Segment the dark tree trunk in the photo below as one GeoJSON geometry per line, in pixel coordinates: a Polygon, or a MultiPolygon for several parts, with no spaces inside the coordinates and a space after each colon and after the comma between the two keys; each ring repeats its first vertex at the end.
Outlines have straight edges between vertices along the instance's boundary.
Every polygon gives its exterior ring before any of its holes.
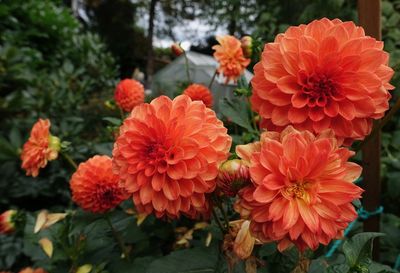
{"type": "Polygon", "coordinates": [[[148,88],[150,87],[152,81],[152,77],[154,72],[154,58],[153,43],[154,23],[155,15],[155,11],[156,5],[159,0],[151,0],[150,5],[149,11],[148,32],[148,49],[147,60],[146,73],[147,79],[146,83],[148,88]]]}

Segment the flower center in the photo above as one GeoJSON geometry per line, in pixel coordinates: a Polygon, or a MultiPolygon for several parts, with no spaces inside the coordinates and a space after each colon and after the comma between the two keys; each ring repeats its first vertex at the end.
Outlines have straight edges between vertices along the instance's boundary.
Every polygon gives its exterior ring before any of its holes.
{"type": "Polygon", "coordinates": [[[340,89],[337,85],[332,79],[324,74],[319,74],[315,73],[309,76],[304,73],[300,73],[300,80],[302,88],[302,92],[308,99],[308,106],[311,107],[319,106],[320,107],[325,107],[329,100],[332,99],[338,101],[344,98],[340,91],[340,89]]]}
{"type": "Polygon", "coordinates": [[[145,149],[145,157],[152,163],[158,162],[165,159],[166,153],[166,149],[163,144],[153,142],[153,143],[148,144],[145,149]]]}
{"type": "Polygon", "coordinates": [[[294,183],[284,189],[282,193],[285,198],[290,199],[297,198],[302,199],[307,202],[311,201],[310,200],[310,196],[308,192],[309,187],[310,189],[310,184],[307,182],[294,182],[294,183]]]}
{"type": "Polygon", "coordinates": [[[100,204],[102,204],[107,207],[115,201],[116,199],[115,193],[113,189],[112,188],[108,188],[98,187],[97,190],[96,194],[98,199],[100,202],[100,204]]]}

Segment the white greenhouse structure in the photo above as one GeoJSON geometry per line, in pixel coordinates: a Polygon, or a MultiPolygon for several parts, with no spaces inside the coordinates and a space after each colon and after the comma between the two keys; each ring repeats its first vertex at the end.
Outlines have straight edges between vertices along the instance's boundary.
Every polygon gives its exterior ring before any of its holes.
{"type": "MultiPolygon", "coordinates": [[[[153,77],[152,88],[152,93],[155,95],[159,95],[163,94],[172,97],[178,94],[179,90],[179,83],[187,82],[187,77],[185,65],[185,58],[183,54],[165,67],[157,72],[153,77]]],[[[188,51],[186,52],[188,60],[191,81],[194,83],[199,83],[208,86],[213,76],[218,65],[218,62],[213,57],[195,52],[188,51]]],[[[222,75],[218,75],[214,81],[212,88],[214,99],[214,110],[218,111],[218,102],[225,97],[233,97],[233,91],[237,85],[232,82],[225,84],[225,79],[222,75]]],[[[249,82],[254,75],[246,69],[244,75],[247,82],[249,82]]]]}

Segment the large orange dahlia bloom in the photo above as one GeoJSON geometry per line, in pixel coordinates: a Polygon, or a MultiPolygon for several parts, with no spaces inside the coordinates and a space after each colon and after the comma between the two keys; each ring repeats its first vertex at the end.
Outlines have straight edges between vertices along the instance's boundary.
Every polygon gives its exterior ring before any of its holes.
{"type": "Polygon", "coordinates": [[[124,111],[129,112],[137,105],[144,102],[144,89],[143,85],[139,82],[135,80],[131,79],[124,79],[119,82],[115,90],[114,97],[116,102],[124,111]]]}
{"type": "Polygon", "coordinates": [[[194,101],[202,101],[206,106],[207,107],[211,108],[213,104],[213,97],[211,91],[205,86],[201,84],[190,84],[182,93],[188,96],[194,101]]]}
{"type": "Polygon", "coordinates": [[[388,101],[391,96],[387,91],[394,88],[389,82],[393,74],[393,70],[388,65],[389,54],[382,50],[384,43],[365,35],[363,28],[355,26],[353,22],[343,22],[339,19],[331,20],[325,18],[320,20],[316,20],[307,25],[291,27],[283,34],[279,34],[273,43],[266,44],[260,62],[254,66],[255,77],[252,79],[253,93],[251,100],[254,109],[264,120],[263,125],[271,130],[282,130],[286,125],[291,124],[296,128],[309,130],[318,133],[330,127],[338,138],[348,144],[353,140],[360,140],[370,133],[372,125],[372,119],[380,119],[388,108],[388,101]]]}
{"type": "Polygon", "coordinates": [[[47,162],[55,159],[58,157],[58,153],[60,149],[60,142],[59,138],[51,135],[49,130],[50,128],[50,121],[47,119],[39,119],[32,128],[30,136],[27,142],[24,144],[21,156],[22,164],[22,168],[26,171],[26,175],[35,177],[38,176],[40,168],[44,168],[47,164],[47,162]]]}
{"type": "Polygon", "coordinates": [[[360,198],[363,190],[353,183],[359,176],[361,172],[360,166],[347,160],[355,153],[345,148],[339,148],[335,137],[331,130],[325,131],[316,136],[308,131],[298,131],[290,126],[280,133],[274,132],[267,132],[262,134],[259,150],[253,153],[250,159],[250,173],[252,180],[252,185],[241,190],[239,202],[235,206],[242,216],[251,220],[250,229],[253,235],[264,242],[277,241],[279,250],[282,251],[294,243],[302,252],[307,248],[315,250],[320,243],[326,245],[333,239],[341,236],[348,223],[356,219],[357,214],[351,202],[356,199],[360,198]]]}
{"type": "Polygon", "coordinates": [[[182,213],[194,219],[198,213],[207,213],[208,207],[206,194],[212,192],[216,185],[215,179],[218,173],[218,165],[227,159],[231,143],[231,139],[221,121],[217,119],[215,113],[201,102],[191,100],[187,95],[181,95],[172,100],[165,96],[158,97],[149,104],[142,104],[133,110],[120,129],[120,134],[115,143],[113,153],[114,170],[119,174],[127,191],[133,194],[133,200],[139,212],[149,214],[154,212],[157,217],[168,216],[172,218],[178,217],[182,213]]]}
{"type": "Polygon", "coordinates": [[[245,58],[243,53],[242,46],[240,41],[234,37],[229,35],[223,36],[217,36],[217,40],[219,44],[212,47],[215,51],[214,56],[217,60],[219,62],[218,73],[222,73],[226,78],[226,83],[231,80],[236,81],[244,71],[249,64],[250,63],[250,59],[245,58]]]}
{"type": "Polygon", "coordinates": [[[73,201],[79,205],[82,209],[96,213],[103,213],[115,207],[128,197],[127,192],[119,185],[119,176],[113,173],[112,168],[112,159],[107,156],[100,156],[96,155],[85,162],[80,164],[76,172],[71,177],[70,185],[73,201]]]}

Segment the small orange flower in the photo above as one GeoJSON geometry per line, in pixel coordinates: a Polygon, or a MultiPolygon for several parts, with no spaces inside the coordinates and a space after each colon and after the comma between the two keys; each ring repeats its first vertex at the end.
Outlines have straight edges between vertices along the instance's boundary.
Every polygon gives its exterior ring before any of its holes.
{"type": "Polygon", "coordinates": [[[96,155],[85,162],[80,164],[77,170],[71,178],[70,185],[73,201],[79,205],[82,209],[96,213],[103,213],[115,207],[128,197],[128,196],[124,189],[119,186],[119,176],[113,173],[112,168],[112,159],[107,156],[102,156],[96,155]]]}
{"type": "Polygon", "coordinates": [[[143,85],[139,82],[135,80],[129,79],[125,79],[121,81],[117,85],[114,96],[116,102],[124,111],[129,112],[136,106],[144,102],[144,89],[143,85]]]}
{"type": "Polygon", "coordinates": [[[279,250],[282,251],[294,243],[303,252],[307,247],[314,250],[321,244],[327,245],[333,239],[340,236],[349,223],[357,218],[357,214],[351,202],[356,199],[360,198],[363,190],[353,183],[359,176],[361,172],[361,167],[354,163],[348,162],[348,158],[355,153],[345,148],[339,148],[333,131],[325,131],[317,136],[308,131],[298,131],[290,126],[280,133],[270,131],[262,134],[259,150],[254,152],[250,160],[250,174],[252,178],[252,185],[242,189],[239,193],[240,200],[235,206],[240,212],[242,217],[251,221],[250,230],[255,237],[263,242],[277,241],[279,250]]]}
{"type": "Polygon", "coordinates": [[[229,160],[225,162],[220,166],[218,175],[217,180],[217,185],[220,190],[227,196],[232,197],[236,195],[238,191],[249,183],[250,183],[250,176],[248,168],[242,160],[236,159],[232,159],[234,160],[229,160]]]}
{"type": "Polygon", "coordinates": [[[234,37],[229,35],[223,36],[217,36],[218,45],[213,46],[214,51],[214,56],[219,63],[218,73],[222,73],[226,78],[226,84],[231,80],[236,81],[244,71],[249,64],[251,59],[246,59],[243,54],[240,41],[234,37]]]}
{"type": "Polygon", "coordinates": [[[50,125],[50,121],[47,119],[39,119],[34,125],[31,131],[28,141],[24,144],[22,154],[21,153],[22,167],[26,171],[26,175],[35,177],[38,176],[40,168],[44,168],[47,164],[48,161],[54,160],[58,157],[58,153],[60,149],[60,142],[59,138],[51,135],[49,131],[50,125]]]}
{"type": "Polygon", "coordinates": [[[171,50],[174,55],[178,57],[179,56],[183,54],[184,52],[183,48],[179,45],[179,44],[175,43],[171,45],[171,50]]]}
{"type": "Polygon", "coordinates": [[[20,271],[19,273],[47,273],[44,269],[40,268],[34,269],[30,267],[29,267],[27,268],[26,268],[20,271]]]}
{"type": "Polygon", "coordinates": [[[231,139],[221,121],[217,119],[215,112],[205,106],[203,102],[193,101],[186,95],[181,95],[172,100],[165,96],[158,97],[149,104],[142,104],[134,109],[121,127],[120,134],[115,143],[113,153],[113,168],[120,176],[127,191],[133,194],[133,200],[139,213],[153,213],[158,217],[166,216],[177,219],[182,213],[194,219],[198,214],[208,213],[208,202],[206,195],[214,190],[216,185],[215,179],[218,173],[218,165],[227,159],[231,143],[231,139]]]}
{"type": "Polygon", "coordinates": [[[202,101],[206,106],[207,107],[211,108],[213,104],[213,97],[211,92],[206,86],[199,84],[190,84],[182,93],[188,96],[194,101],[202,101]]]}
{"type": "Polygon", "coordinates": [[[254,76],[252,80],[253,93],[251,98],[252,106],[260,115],[263,119],[262,125],[269,130],[281,131],[289,124],[300,130],[306,129],[317,134],[331,127],[340,141],[348,145],[354,140],[361,140],[372,131],[372,119],[381,119],[389,106],[388,102],[391,96],[388,91],[394,88],[389,82],[393,75],[393,70],[388,66],[389,54],[383,50],[383,43],[365,35],[363,28],[357,26],[352,22],[343,22],[338,19],[331,20],[324,18],[305,25],[291,27],[284,33],[278,35],[273,43],[266,44],[259,63],[254,66],[254,76]]]}
{"type": "Polygon", "coordinates": [[[15,231],[15,221],[14,217],[16,216],[17,212],[16,210],[7,210],[0,215],[0,234],[9,234],[15,231]]]}

